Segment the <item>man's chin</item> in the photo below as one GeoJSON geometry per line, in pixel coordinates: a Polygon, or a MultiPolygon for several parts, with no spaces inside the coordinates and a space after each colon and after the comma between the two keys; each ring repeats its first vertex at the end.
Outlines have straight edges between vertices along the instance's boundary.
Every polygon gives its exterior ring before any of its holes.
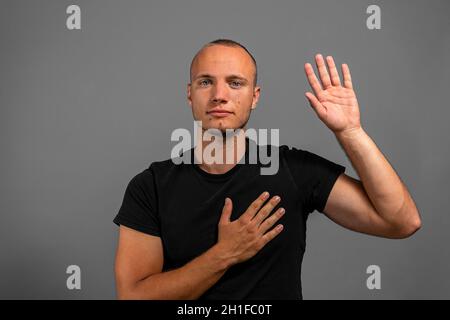
{"type": "Polygon", "coordinates": [[[247,124],[249,119],[243,122],[241,121],[232,121],[237,119],[205,119],[203,120],[196,120],[197,123],[200,124],[203,131],[209,130],[211,133],[215,133],[212,131],[218,131],[222,133],[222,134],[226,134],[226,132],[234,131],[235,132],[240,130],[238,129],[243,129],[244,131],[247,124]]]}
{"type": "Polygon", "coordinates": [[[211,126],[203,127],[204,130],[215,131],[219,131],[223,134],[226,134],[228,130],[228,132],[238,131],[239,129],[243,129],[243,127],[239,126],[234,126],[229,125],[225,126],[211,126]]]}
{"type": "Polygon", "coordinates": [[[219,120],[221,121],[209,121],[206,123],[204,123],[203,127],[205,130],[208,129],[215,129],[219,130],[223,132],[226,132],[226,130],[234,130],[243,129],[247,123],[247,121],[244,123],[237,123],[229,121],[219,120]]]}
{"type": "Polygon", "coordinates": [[[202,128],[205,130],[213,130],[213,131],[217,130],[225,132],[228,129],[233,130],[238,128],[238,126],[233,124],[234,123],[230,123],[230,121],[225,121],[222,119],[218,119],[213,121],[210,120],[205,122],[204,120],[202,123],[202,128]]]}

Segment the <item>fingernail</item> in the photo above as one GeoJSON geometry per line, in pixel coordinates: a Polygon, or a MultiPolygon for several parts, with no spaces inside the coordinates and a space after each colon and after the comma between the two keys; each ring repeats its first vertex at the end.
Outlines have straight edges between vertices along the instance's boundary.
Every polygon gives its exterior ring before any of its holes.
{"type": "Polygon", "coordinates": [[[280,202],[280,197],[279,196],[275,196],[274,199],[274,201],[278,202],[279,200],[280,202]]]}
{"type": "Polygon", "coordinates": [[[283,208],[280,209],[280,213],[282,216],[285,212],[285,209],[283,208]]]}
{"type": "Polygon", "coordinates": [[[267,192],[268,191],[264,192],[262,196],[264,198],[262,199],[267,199],[269,197],[269,193],[267,192]]]}

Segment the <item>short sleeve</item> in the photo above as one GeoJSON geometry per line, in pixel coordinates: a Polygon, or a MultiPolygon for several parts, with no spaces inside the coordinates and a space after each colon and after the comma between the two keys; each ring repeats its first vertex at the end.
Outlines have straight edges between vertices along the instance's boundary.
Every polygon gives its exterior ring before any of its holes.
{"type": "Polygon", "coordinates": [[[117,225],[122,225],[150,235],[160,236],[160,224],[157,212],[156,193],[154,178],[151,167],[133,177],[126,188],[122,203],[118,213],[113,221],[117,225]]]}
{"type": "Polygon", "coordinates": [[[302,194],[305,210],[308,214],[316,210],[322,213],[326,204],[330,193],[339,175],[345,171],[345,167],[339,164],[333,162],[309,151],[293,148],[290,149],[286,146],[282,146],[290,170],[294,180],[302,194]]]}

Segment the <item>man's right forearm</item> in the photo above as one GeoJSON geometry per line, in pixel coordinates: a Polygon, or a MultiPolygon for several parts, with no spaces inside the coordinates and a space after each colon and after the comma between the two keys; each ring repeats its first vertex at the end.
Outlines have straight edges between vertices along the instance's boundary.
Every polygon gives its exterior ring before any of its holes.
{"type": "Polygon", "coordinates": [[[130,290],[126,294],[119,296],[119,298],[130,299],[150,299],[163,300],[168,299],[172,300],[181,299],[197,299],[220,279],[233,263],[229,257],[225,256],[219,247],[215,245],[204,253],[180,268],[152,275],[140,281],[130,290]]]}

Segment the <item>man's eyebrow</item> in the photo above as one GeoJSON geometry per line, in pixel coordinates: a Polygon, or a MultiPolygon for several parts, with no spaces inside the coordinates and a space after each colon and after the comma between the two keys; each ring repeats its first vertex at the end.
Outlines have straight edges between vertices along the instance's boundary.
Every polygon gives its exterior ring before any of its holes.
{"type": "Polygon", "coordinates": [[[213,78],[215,77],[209,74],[200,74],[198,75],[193,79],[195,80],[201,78],[213,78]]]}
{"type": "MultiPolygon", "coordinates": [[[[227,80],[234,79],[239,79],[244,81],[248,81],[246,77],[237,74],[233,74],[226,77],[227,80]]],[[[196,80],[200,78],[215,78],[214,76],[204,73],[206,74],[200,74],[195,77],[194,80],[196,80]]]]}
{"type": "Polygon", "coordinates": [[[237,79],[245,81],[248,81],[247,78],[246,78],[243,76],[234,74],[234,75],[227,76],[226,78],[229,79],[237,79]]]}

